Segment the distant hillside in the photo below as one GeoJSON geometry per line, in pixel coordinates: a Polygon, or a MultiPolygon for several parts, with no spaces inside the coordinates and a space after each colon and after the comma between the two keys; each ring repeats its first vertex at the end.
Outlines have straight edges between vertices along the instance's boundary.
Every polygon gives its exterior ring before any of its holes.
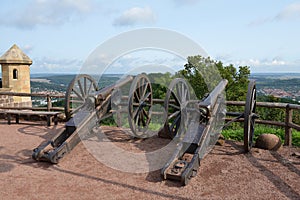
{"type": "Polygon", "coordinates": [[[282,74],[277,74],[267,73],[265,74],[251,74],[250,78],[256,80],[257,86],[259,89],[268,88],[274,88],[288,90],[294,90],[295,92],[299,92],[300,90],[300,73],[298,74],[288,74],[290,73],[282,74]]]}
{"type": "MultiPolygon", "coordinates": [[[[57,93],[65,93],[69,84],[76,75],[74,74],[61,75],[53,74],[36,74],[32,76],[31,77],[31,88],[32,92],[43,92],[47,91],[57,93]]],[[[113,74],[106,74],[101,76],[100,81],[98,76],[94,75],[93,77],[97,82],[99,79],[98,85],[100,89],[101,88],[102,88],[112,84],[116,82],[123,75],[113,74]]]]}
{"type": "MultiPolygon", "coordinates": [[[[288,98],[293,100],[300,101],[300,73],[255,73],[250,75],[250,78],[256,80],[257,86],[258,95],[262,96],[269,95],[281,98],[288,98]]],[[[61,93],[65,93],[69,84],[76,74],[31,74],[31,84],[32,92],[46,92],[61,93]]],[[[123,76],[122,74],[104,74],[101,78],[98,84],[100,88],[113,84],[123,76]]],[[[99,80],[99,76],[94,75],[94,80],[99,80]]]]}

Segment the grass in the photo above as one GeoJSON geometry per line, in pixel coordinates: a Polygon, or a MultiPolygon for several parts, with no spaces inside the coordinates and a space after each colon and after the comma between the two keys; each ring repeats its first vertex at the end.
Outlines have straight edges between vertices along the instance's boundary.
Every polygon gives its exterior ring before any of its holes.
{"type": "MultiPolygon", "coordinates": [[[[283,144],[284,142],[284,137],[285,133],[284,129],[276,128],[268,126],[262,125],[255,125],[254,140],[255,142],[257,138],[257,137],[262,134],[265,133],[271,133],[277,135],[281,140],[283,144]]],[[[226,139],[230,140],[243,141],[243,128],[239,128],[231,129],[229,128],[222,131],[222,134],[225,138],[226,139]]],[[[300,147],[300,132],[298,131],[293,130],[292,133],[292,145],[295,146],[300,147]]]]}
{"type": "MultiPolygon", "coordinates": [[[[113,117],[109,117],[101,121],[101,125],[112,126],[117,126],[117,123],[116,123],[114,118],[113,117]]],[[[150,123],[148,129],[152,131],[159,131],[162,126],[162,124],[156,123],[150,123]]],[[[122,121],[126,123],[122,123],[122,127],[124,128],[128,128],[130,127],[128,121],[127,123],[127,118],[124,118],[122,121]]]]}

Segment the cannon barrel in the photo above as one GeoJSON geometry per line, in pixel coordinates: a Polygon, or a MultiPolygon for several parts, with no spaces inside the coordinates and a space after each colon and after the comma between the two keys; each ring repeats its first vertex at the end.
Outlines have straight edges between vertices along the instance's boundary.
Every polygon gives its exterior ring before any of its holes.
{"type": "Polygon", "coordinates": [[[116,83],[109,86],[105,87],[98,91],[97,91],[95,95],[96,99],[100,100],[101,101],[105,99],[111,94],[113,90],[119,87],[121,87],[130,82],[134,79],[133,78],[132,76],[128,76],[120,80],[116,83]]]}
{"type": "Polygon", "coordinates": [[[209,96],[204,99],[203,101],[199,102],[199,107],[206,108],[211,111],[216,103],[219,96],[224,91],[227,84],[228,84],[228,80],[224,79],[219,82],[219,83],[209,95],[209,96]]]}

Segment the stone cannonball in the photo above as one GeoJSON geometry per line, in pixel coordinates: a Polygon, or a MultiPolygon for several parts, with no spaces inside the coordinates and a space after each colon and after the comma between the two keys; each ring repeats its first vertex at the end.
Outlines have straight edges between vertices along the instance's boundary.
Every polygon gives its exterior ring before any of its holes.
{"type": "Polygon", "coordinates": [[[256,142],[255,147],[268,150],[272,150],[277,151],[282,145],[280,138],[276,135],[272,134],[262,134],[257,138],[256,142]]]}

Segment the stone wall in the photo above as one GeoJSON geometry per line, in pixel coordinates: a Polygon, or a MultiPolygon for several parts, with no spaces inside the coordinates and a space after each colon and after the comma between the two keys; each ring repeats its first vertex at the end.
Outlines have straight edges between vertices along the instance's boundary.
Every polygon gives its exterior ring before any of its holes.
{"type": "MultiPolygon", "coordinates": [[[[20,102],[16,102],[15,103],[14,98],[13,96],[5,95],[0,95],[0,110],[2,106],[3,107],[13,107],[17,108],[24,107],[32,107],[32,104],[31,99],[30,101],[20,102]]],[[[11,89],[9,88],[0,88],[0,92],[11,92],[11,89]]],[[[30,99],[30,97],[26,97],[28,98],[30,99]]]]}
{"type": "MultiPolygon", "coordinates": [[[[12,96],[4,95],[0,95],[0,108],[3,107],[12,107],[14,104],[14,100],[12,96]]],[[[0,92],[11,92],[11,89],[9,88],[0,88],[0,92]]]]}

